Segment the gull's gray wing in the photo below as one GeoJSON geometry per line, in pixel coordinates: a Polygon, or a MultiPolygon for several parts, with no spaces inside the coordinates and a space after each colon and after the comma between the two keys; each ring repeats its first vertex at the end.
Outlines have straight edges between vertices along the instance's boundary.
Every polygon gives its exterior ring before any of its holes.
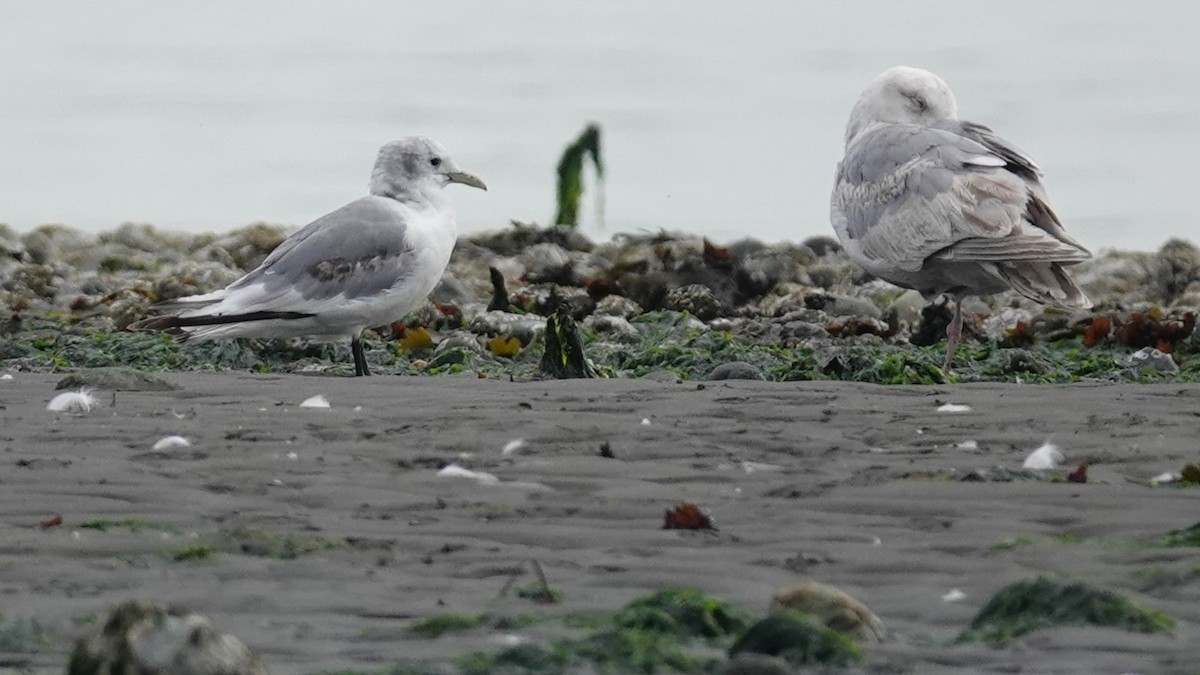
{"type": "Polygon", "coordinates": [[[1091,255],[1067,235],[1045,199],[1034,162],[978,125],[949,122],[938,127],[880,124],[861,132],[849,146],[838,168],[831,212],[835,225],[850,251],[871,270],[919,271],[929,258],[960,261],[1034,261],[1077,262],[1091,255]]]}
{"type": "Polygon", "coordinates": [[[405,258],[413,254],[406,237],[407,227],[402,213],[385,198],[370,196],[354,201],[314,221],[284,241],[255,269],[229,287],[230,296],[239,295],[248,306],[253,295],[253,305],[281,310],[293,309],[301,312],[299,305],[308,304],[315,306],[334,299],[351,300],[372,296],[395,286],[409,273],[411,266],[405,258]]]}

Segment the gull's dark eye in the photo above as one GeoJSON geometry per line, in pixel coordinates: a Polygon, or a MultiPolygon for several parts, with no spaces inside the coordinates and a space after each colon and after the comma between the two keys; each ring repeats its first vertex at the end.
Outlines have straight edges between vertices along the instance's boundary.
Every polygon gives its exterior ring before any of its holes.
{"type": "Polygon", "coordinates": [[[439,166],[440,165],[442,161],[440,157],[434,157],[430,159],[430,164],[435,167],[439,166]]]}
{"type": "Polygon", "coordinates": [[[928,108],[928,104],[925,98],[920,95],[912,95],[910,98],[915,109],[919,112],[925,112],[928,108]]]}

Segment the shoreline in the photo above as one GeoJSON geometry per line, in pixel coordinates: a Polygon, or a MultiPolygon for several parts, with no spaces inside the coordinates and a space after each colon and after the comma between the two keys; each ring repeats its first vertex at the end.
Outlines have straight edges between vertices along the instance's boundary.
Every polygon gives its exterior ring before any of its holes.
{"type": "Polygon", "coordinates": [[[881,386],[840,382],[667,382],[621,379],[513,383],[473,377],[352,378],[224,373],[166,373],[175,392],[96,392],[101,405],[84,416],[45,411],[59,376],[18,372],[0,385],[7,466],[0,498],[7,552],[3,556],[6,619],[37,620],[49,638],[28,657],[36,672],[60,672],[71,640],[112,603],[131,598],[178,602],[204,614],[260,652],[271,672],[287,674],[351,668],[373,673],[396,661],[444,662],[471,650],[495,651],[508,630],[422,640],[404,631],[413,620],[441,613],[611,611],[636,596],[666,587],[690,586],[754,612],[764,612],[774,590],[803,577],[834,584],[866,603],[888,626],[893,638],[868,649],[865,670],[1010,672],[1013,667],[1049,672],[1187,672],[1200,656],[1200,586],[1188,576],[1200,563],[1200,549],[1157,547],[1163,533],[1195,523],[1193,488],[1149,485],[1150,478],[1193,461],[1200,387],[1180,384],[881,386]],[[1091,628],[1058,628],[1037,632],[1004,649],[949,644],[991,594],[1007,583],[1054,571],[1123,593],[1176,619],[1174,638],[1091,628]],[[518,564],[537,559],[564,600],[552,608],[498,595],[518,564]],[[331,543],[290,559],[246,553],[236,529],[331,543]],[[696,503],[716,520],[717,532],[662,531],[663,510],[683,501],[696,503]],[[1067,462],[1041,476],[1019,469],[1026,455],[1049,437],[1061,446],[1067,462]],[[497,476],[497,485],[435,475],[449,461],[497,476]],[[215,548],[211,560],[178,561],[165,553],[200,542],[215,548]],[[156,451],[150,446],[168,433],[189,437],[192,446],[156,451]],[[79,528],[95,519],[140,520],[141,527],[79,528]],[[1086,485],[1061,481],[1082,460],[1090,464],[1086,485]],[[329,399],[329,410],[296,407],[314,393],[329,399]],[[947,402],[970,406],[968,413],[937,412],[947,402]],[[57,513],[64,524],[44,530],[37,525],[57,513]],[[954,603],[941,599],[954,588],[966,595],[954,603]],[[501,450],[517,438],[524,443],[507,456],[501,450]],[[606,441],[616,458],[598,456],[606,441]]]}

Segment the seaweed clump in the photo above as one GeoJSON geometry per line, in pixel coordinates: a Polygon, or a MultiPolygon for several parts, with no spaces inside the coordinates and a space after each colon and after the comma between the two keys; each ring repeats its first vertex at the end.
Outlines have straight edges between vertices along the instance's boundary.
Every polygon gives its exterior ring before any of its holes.
{"type": "Polygon", "coordinates": [[[957,643],[981,641],[997,647],[1036,630],[1061,625],[1087,625],[1119,628],[1133,632],[1150,633],[1170,633],[1175,622],[1164,613],[1137,605],[1119,594],[1094,588],[1082,582],[1054,577],[1040,576],[1034,579],[1022,581],[1001,589],[973,619],[969,628],[958,636],[957,643]]]}
{"type": "Polygon", "coordinates": [[[845,666],[863,658],[863,651],[849,638],[820,624],[807,614],[794,611],[777,611],[753,625],[736,641],[729,651],[731,657],[747,652],[777,656],[796,667],[810,666],[818,664],[838,666],[845,666]]]}
{"type": "Polygon", "coordinates": [[[651,673],[666,672],[696,673],[715,672],[721,662],[712,648],[724,644],[747,629],[752,620],[749,613],[692,589],[663,590],[636,600],[606,619],[593,622],[593,630],[581,636],[558,639],[545,646],[525,644],[510,648],[495,654],[473,653],[458,661],[462,671],[469,675],[488,673],[536,673],[546,675],[576,671],[583,667],[590,672],[613,673],[651,673]]]}
{"type": "Polygon", "coordinates": [[[1200,547],[1200,522],[1189,527],[1171,531],[1164,535],[1162,542],[1164,546],[1171,547],[1200,547]]]}

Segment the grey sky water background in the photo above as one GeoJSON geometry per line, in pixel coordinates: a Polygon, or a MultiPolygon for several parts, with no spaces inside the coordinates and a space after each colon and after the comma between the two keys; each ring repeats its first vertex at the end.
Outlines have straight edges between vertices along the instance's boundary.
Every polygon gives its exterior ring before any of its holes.
{"type": "Polygon", "coordinates": [[[424,134],[442,141],[463,167],[487,179],[491,191],[452,190],[464,231],[504,227],[510,218],[546,222],[553,214],[554,167],[563,146],[591,119],[604,125],[608,172],[604,229],[600,229],[589,198],[584,225],[592,236],[661,228],[698,232],[725,242],[746,235],[774,241],[829,233],[828,201],[848,110],[869,79],[892,64],[925,67],[945,78],[958,96],[961,116],[990,125],[1039,160],[1053,202],[1073,234],[1089,247],[1154,248],[1173,235],[1200,240],[1200,37],[1200,3],[1189,0],[1131,3],[1108,0],[989,2],[786,2],[483,0],[317,2],[313,0],[170,2],[139,0],[82,3],[0,0],[0,220],[23,230],[54,221],[96,232],[132,220],[171,229],[223,231],[258,220],[301,225],[364,193],[375,152],[387,139],[424,134]]]}

